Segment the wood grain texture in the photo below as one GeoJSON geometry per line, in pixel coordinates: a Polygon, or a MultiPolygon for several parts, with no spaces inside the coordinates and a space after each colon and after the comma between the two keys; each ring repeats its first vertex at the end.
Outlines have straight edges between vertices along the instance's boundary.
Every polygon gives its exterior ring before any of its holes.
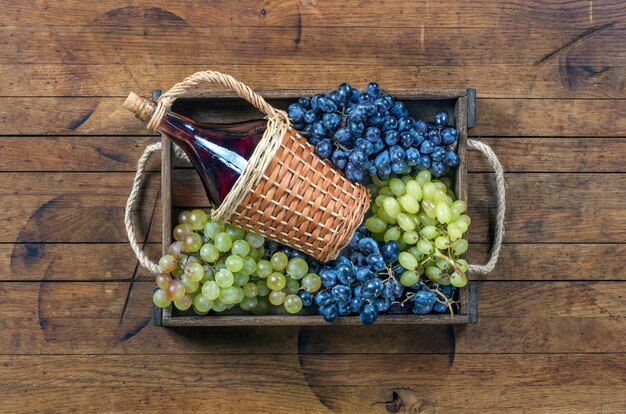
{"type": "Polygon", "coordinates": [[[100,96],[126,96],[130,90],[147,97],[154,88],[168,88],[189,74],[208,68],[230,74],[245,81],[252,89],[269,90],[279,87],[283,89],[297,89],[303,87],[301,79],[307,79],[307,87],[318,89],[335,89],[338,83],[345,80],[358,87],[363,87],[369,82],[375,80],[384,88],[422,88],[426,86],[437,88],[463,88],[469,86],[476,88],[479,98],[626,98],[626,67],[608,63],[595,66],[577,65],[560,55],[539,65],[493,64],[488,63],[457,66],[436,66],[425,64],[408,64],[400,67],[390,62],[360,65],[357,72],[351,65],[336,65],[331,62],[302,65],[291,63],[279,64],[249,65],[244,62],[235,65],[227,63],[204,65],[125,64],[121,65],[93,64],[54,64],[46,63],[22,64],[12,63],[0,64],[0,76],[10,80],[3,87],[2,96],[28,96],[36,89],[38,96],[72,96],[77,97],[100,96]]]}
{"type": "Polygon", "coordinates": [[[514,0],[506,3],[465,0],[448,3],[431,2],[423,0],[408,3],[385,0],[374,3],[366,2],[360,3],[356,13],[345,13],[345,7],[331,0],[308,2],[287,1],[258,3],[206,2],[184,0],[173,3],[165,0],[153,1],[142,0],[133,2],[132,6],[113,0],[89,2],[90,8],[86,9],[72,2],[55,3],[53,7],[31,0],[21,2],[21,7],[0,6],[0,25],[14,24],[50,26],[63,25],[109,25],[172,26],[176,27],[182,25],[198,27],[213,26],[237,27],[256,26],[268,27],[291,26],[313,27],[318,26],[345,27],[417,27],[421,25],[447,27],[500,27],[541,28],[555,23],[564,28],[582,28],[624,20],[626,16],[626,8],[620,0],[597,1],[591,4],[584,0],[557,1],[553,0],[514,0]]]}
{"type": "Polygon", "coordinates": [[[499,27],[497,36],[493,36],[493,27],[468,27],[412,26],[388,27],[372,36],[372,29],[367,27],[335,27],[323,26],[307,27],[305,31],[299,25],[270,27],[250,26],[234,30],[230,27],[205,25],[191,26],[184,24],[144,27],[130,17],[124,23],[107,25],[99,22],[83,26],[0,26],[0,37],[12,37],[12,41],[0,43],[0,64],[31,64],[40,62],[60,64],[110,64],[121,65],[137,62],[156,64],[186,64],[190,62],[197,65],[232,64],[242,63],[259,65],[288,63],[317,64],[370,65],[392,61],[398,66],[422,64],[441,66],[461,66],[481,64],[498,65],[502,64],[528,66],[537,65],[563,54],[570,64],[592,66],[625,66],[623,38],[626,32],[626,26],[621,22],[613,22],[575,29],[550,27],[530,28],[499,27]],[[153,47],[157,41],[160,47],[153,47]]]}

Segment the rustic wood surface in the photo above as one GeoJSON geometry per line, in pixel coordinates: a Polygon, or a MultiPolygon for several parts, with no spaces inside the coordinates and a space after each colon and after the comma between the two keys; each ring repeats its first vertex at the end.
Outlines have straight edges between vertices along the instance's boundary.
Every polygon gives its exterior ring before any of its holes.
{"type": "MultiPolygon", "coordinates": [[[[96,412],[433,413],[626,413],[626,243],[626,186],[626,4],[623,0],[401,1],[145,1],[21,1],[0,1],[0,269],[0,412],[96,412]],[[167,329],[151,326],[151,276],[137,266],[123,231],[123,208],[142,147],[156,139],[120,107],[129,89],[147,95],[155,88],[165,88],[194,71],[208,68],[230,73],[260,90],[334,87],[343,80],[362,86],[371,79],[388,88],[477,88],[477,126],[469,134],[494,146],[508,174],[507,233],[499,264],[493,273],[479,280],[479,320],[475,326],[290,327],[167,329]]],[[[487,256],[495,212],[492,178],[486,162],[469,152],[468,189],[472,224],[469,260],[482,262],[487,256]]],[[[159,254],[161,230],[158,156],[154,159],[138,215],[149,253],[159,254]]],[[[188,167],[180,164],[174,173],[173,198],[178,207],[204,205],[198,179],[188,167]]]]}

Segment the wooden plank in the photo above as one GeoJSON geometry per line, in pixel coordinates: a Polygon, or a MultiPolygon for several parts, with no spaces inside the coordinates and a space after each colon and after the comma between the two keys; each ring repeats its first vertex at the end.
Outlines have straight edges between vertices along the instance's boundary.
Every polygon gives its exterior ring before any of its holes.
{"type": "Polygon", "coordinates": [[[626,28],[623,24],[615,22],[597,25],[587,29],[546,26],[533,28],[498,26],[498,37],[493,37],[493,27],[442,27],[438,26],[388,27],[373,36],[370,27],[307,27],[297,26],[257,27],[241,27],[235,30],[227,26],[169,26],[143,27],[134,20],[127,20],[125,25],[51,26],[0,26],[0,37],[11,40],[0,44],[0,63],[7,64],[49,63],[121,65],[134,62],[158,64],[188,64],[203,65],[247,63],[256,65],[289,63],[316,64],[326,61],[345,65],[375,64],[393,61],[396,66],[420,64],[450,66],[511,64],[524,66],[537,65],[562,55],[573,65],[602,66],[626,66],[623,40],[626,28]]]}
{"type": "MultiPolygon", "coordinates": [[[[0,238],[0,242],[10,243],[65,242],[125,242],[127,238],[123,224],[123,211],[133,178],[133,173],[3,173],[0,183],[0,195],[3,199],[3,208],[0,212],[0,218],[4,231],[0,238]]],[[[546,174],[542,173],[516,174],[507,174],[507,233],[504,241],[511,243],[622,243],[626,212],[623,208],[621,193],[615,183],[625,179],[623,174],[546,174]]],[[[473,221],[469,233],[470,242],[486,242],[490,237],[489,227],[495,211],[493,196],[493,178],[492,174],[472,173],[469,177],[469,214],[473,221]]],[[[143,200],[137,212],[140,241],[152,217],[153,223],[149,241],[159,241],[161,232],[160,225],[160,208],[154,208],[158,191],[158,174],[149,174],[143,200]]],[[[175,206],[207,206],[206,198],[195,170],[178,170],[174,176],[173,192],[175,206]]]]}
{"type": "MultiPolygon", "coordinates": [[[[135,271],[138,280],[153,281],[153,275],[139,265],[136,270],[137,261],[128,243],[120,244],[57,244],[27,243],[25,244],[0,244],[0,268],[8,270],[0,274],[0,280],[31,281],[51,280],[58,281],[129,281],[135,271]]],[[[148,255],[156,260],[160,254],[160,244],[151,243],[146,246],[145,250],[148,255]]]]}
{"type": "Polygon", "coordinates": [[[183,26],[224,26],[231,27],[260,26],[264,27],[287,26],[375,27],[414,27],[425,26],[457,27],[461,25],[473,27],[513,27],[532,28],[550,26],[584,28],[619,21],[626,17],[626,9],[620,0],[597,1],[590,4],[586,0],[555,1],[533,1],[513,0],[505,4],[496,1],[484,2],[473,0],[456,1],[449,4],[421,0],[408,3],[386,0],[375,3],[347,1],[341,5],[331,0],[324,0],[313,3],[303,2],[276,2],[250,5],[244,2],[202,2],[183,0],[174,3],[163,0],[152,1],[142,0],[133,2],[132,6],[115,0],[89,1],[87,7],[71,2],[56,2],[52,5],[45,5],[33,0],[21,2],[20,7],[12,7],[7,4],[0,5],[0,25],[77,25],[97,26],[120,25],[136,25],[141,27],[164,26],[178,27],[183,26]],[[346,9],[358,11],[354,13],[345,13],[346,9]]]}
{"type": "Polygon", "coordinates": [[[479,319],[476,325],[460,327],[440,326],[405,327],[388,325],[336,327],[288,327],[163,329],[149,324],[152,313],[151,294],[154,286],[152,282],[135,282],[126,307],[129,282],[56,282],[45,280],[40,282],[0,282],[0,303],[4,310],[0,326],[5,335],[0,336],[0,354],[119,354],[171,354],[171,349],[185,349],[186,354],[278,354],[421,353],[439,354],[508,353],[576,353],[619,352],[623,351],[626,326],[623,314],[625,286],[623,282],[570,282],[557,284],[538,282],[509,283],[493,282],[480,282],[479,297],[479,319]],[[559,297],[553,292],[568,292],[559,297]],[[510,298],[508,304],[501,298],[510,298]]]}
{"type": "Polygon", "coordinates": [[[556,414],[576,412],[581,414],[616,413],[622,412],[626,406],[626,388],[622,386],[568,386],[496,386],[467,385],[461,386],[446,385],[444,393],[441,386],[357,386],[335,386],[288,384],[270,388],[262,384],[247,385],[239,384],[228,386],[229,395],[249,397],[236,399],[236,409],[231,404],[232,399],[225,399],[221,389],[188,383],[183,386],[178,378],[168,378],[161,387],[147,387],[140,384],[111,385],[106,387],[76,385],[72,388],[52,386],[13,387],[6,390],[4,408],[14,414],[37,412],[40,408],[43,400],[47,404],[46,413],[65,413],[69,410],[80,412],[96,412],[102,409],[102,401],[106,401],[107,410],[118,413],[178,411],[202,395],[204,401],[212,402],[202,404],[202,409],[263,413],[323,412],[342,413],[366,412],[371,413],[416,412],[427,414],[446,412],[466,412],[492,414],[527,413],[527,412],[556,414]],[[282,403],[276,404],[278,398],[282,403]]]}
{"type": "MultiPolygon", "coordinates": [[[[441,66],[415,65],[397,66],[394,61],[372,65],[336,65],[331,62],[303,65],[288,63],[276,65],[217,64],[210,64],[211,69],[230,74],[244,81],[253,89],[266,90],[275,88],[294,89],[305,87],[317,89],[332,89],[345,80],[362,89],[369,81],[377,81],[384,88],[419,88],[427,85],[434,88],[476,88],[480,98],[624,98],[626,94],[625,88],[626,70],[625,66],[607,65],[596,66],[578,65],[555,58],[539,66],[527,65],[490,64],[463,66],[441,66]]],[[[125,96],[131,90],[148,97],[154,88],[167,88],[194,72],[207,69],[207,65],[168,65],[138,64],[118,65],[48,64],[42,63],[30,64],[0,63],[0,76],[11,81],[3,86],[2,96],[30,96],[35,89],[38,96],[73,96],[77,97],[100,96],[125,96]]]]}
{"type": "MultiPolygon", "coordinates": [[[[599,136],[609,136],[622,137],[626,136],[626,100],[501,99],[477,99],[477,128],[469,130],[470,136],[578,136],[582,137],[599,136]]],[[[125,98],[20,98],[8,97],[0,99],[0,129],[4,135],[150,135],[143,124],[126,111],[120,108],[125,98]]],[[[250,112],[240,114],[239,119],[254,116],[254,112],[249,105],[240,104],[236,110],[245,109],[250,112]]],[[[217,112],[224,118],[225,112],[221,109],[217,112]]]]}
{"type": "MultiPolygon", "coordinates": [[[[137,161],[148,143],[155,142],[156,138],[132,136],[89,136],[85,137],[65,136],[7,136],[0,138],[0,150],[4,154],[0,161],[0,171],[6,172],[57,171],[102,171],[135,171],[137,161]]],[[[506,172],[626,172],[626,165],[623,161],[623,155],[626,151],[626,139],[618,138],[560,138],[498,137],[482,139],[496,152],[506,172]],[[558,163],[554,157],[558,153],[558,163]]],[[[475,151],[468,151],[468,172],[490,172],[491,168],[481,154],[475,151]]],[[[160,171],[160,163],[157,156],[152,156],[147,167],[147,171],[160,171]]],[[[190,168],[189,164],[185,164],[178,162],[177,166],[190,168]]]]}
{"type": "MultiPolygon", "coordinates": [[[[369,386],[373,383],[379,386],[440,386],[443,377],[448,386],[584,386],[624,386],[626,357],[618,354],[592,355],[459,355],[451,365],[446,355],[371,355],[277,355],[272,358],[258,358],[252,367],[246,355],[229,357],[230,364],[222,364],[222,355],[206,355],[195,360],[193,364],[186,363],[186,355],[173,355],[167,356],[183,378],[196,378],[208,389],[222,389],[231,385],[249,384],[265,386],[269,377],[275,389],[292,384],[334,386],[369,386]]],[[[78,382],[81,386],[118,386],[121,377],[128,383],[140,384],[147,389],[158,389],[173,380],[171,371],[163,368],[163,362],[151,355],[113,355],[109,356],[0,356],[0,386],[10,389],[41,386],[40,377],[49,378],[51,382],[45,385],[57,388],[75,388],[78,382]]]]}
{"type": "Polygon", "coordinates": [[[337,413],[364,412],[373,413],[414,412],[422,414],[433,414],[445,412],[465,412],[490,414],[531,413],[616,413],[624,411],[626,407],[625,389],[619,386],[610,392],[599,386],[485,386],[478,385],[468,386],[445,386],[445,393],[440,386],[417,386],[405,387],[401,383],[394,387],[354,387],[316,386],[310,387],[327,408],[337,413]]]}
{"type": "MultiPolygon", "coordinates": [[[[111,244],[72,244],[27,243],[23,244],[0,244],[0,267],[10,271],[0,273],[0,281],[98,281],[102,280],[121,281],[128,281],[132,276],[136,262],[132,251],[127,243],[111,244]]],[[[626,274],[623,270],[623,264],[626,259],[626,245],[622,244],[504,244],[496,268],[485,279],[489,281],[532,280],[626,280],[626,274]],[[563,266],[558,257],[568,257],[567,266],[563,266]]],[[[472,243],[468,253],[468,260],[472,263],[486,262],[490,247],[489,243],[472,243]]],[[[157,259],[160,253],[160,244],[150,243],[146,249],[148,256],[157,259]]],[[[136,276],[141,281],[152,281],[153,277],[145,270],[139,266],[136,276]]]]}

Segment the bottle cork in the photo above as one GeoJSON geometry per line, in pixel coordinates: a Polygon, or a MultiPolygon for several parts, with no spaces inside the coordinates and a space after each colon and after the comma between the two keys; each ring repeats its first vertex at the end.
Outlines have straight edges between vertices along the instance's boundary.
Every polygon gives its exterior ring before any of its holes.
{"type": "Polygon", "coordinates": [[[131,112],[135,113],[135,116],[143,122],[148,123],[152,117],[155,111],[155,104],[150,100],[139,96],[133,92],[130,92],[122,107],[123,108],[131,112]]]}

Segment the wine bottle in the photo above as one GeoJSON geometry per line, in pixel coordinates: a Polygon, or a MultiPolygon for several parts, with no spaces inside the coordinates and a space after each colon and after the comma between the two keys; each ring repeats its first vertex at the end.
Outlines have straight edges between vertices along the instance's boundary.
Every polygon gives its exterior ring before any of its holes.
{"type": "MultiPolygon", "coordinates": [[[[184,151],[199,174],[207,195],[214,204],[219,205],[230,191],[242,172],[252,153],[262,137],[268,121],[262,119],[233,123],[218,124],[208,123],[199,123],[183,116],[167,110],[157,127],[157,131],[167,136],[184,151]]],[[[132,112],[143,122],[148,123],[154,114],[156,107],[154,102],[131,93],[122,107],[132,112]]]]}

